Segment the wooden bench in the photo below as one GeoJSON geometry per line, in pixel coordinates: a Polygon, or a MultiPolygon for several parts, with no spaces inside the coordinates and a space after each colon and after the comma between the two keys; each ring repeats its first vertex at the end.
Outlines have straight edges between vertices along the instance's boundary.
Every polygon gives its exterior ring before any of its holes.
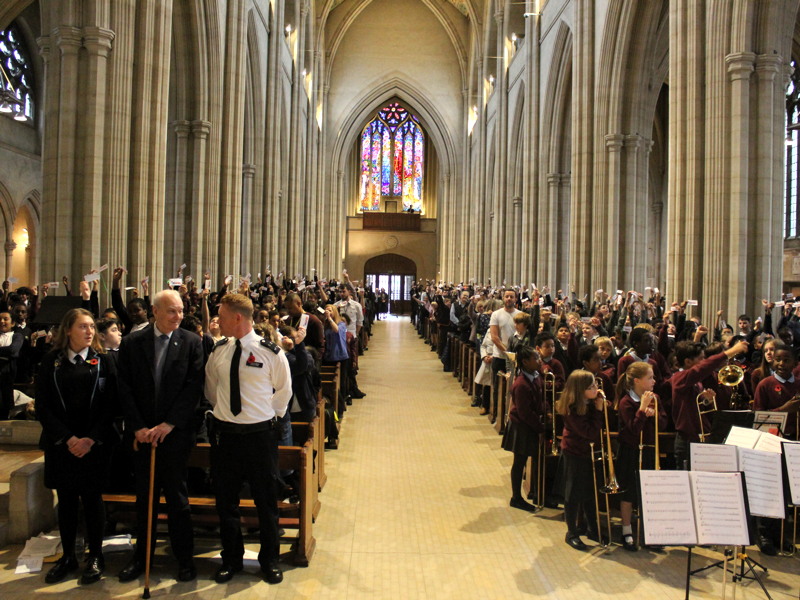
{"type": "MultiPolygon", "coordinates": [[[[341,416],[339,409],[340,375],[340,364],[330,366],[322,366],[320,372],[322,404],[322,410],[324,411],[326,399],[330,401],[332,406],[340,418],[341,416]]],[[[338,434],[334,441],[328,442],[332,448],[338,447],[338,434]]],[[[340,429],[340,421],[334,425],[337,427],[337,433],[340,429]]],[[[325,440],[323,437],[323,451],[324,449],[325,440]]]]}
{"type": "MultiPolygon", "coordinates": [[[[297,537],[282,537],[281,542],[293,544],[293,563],[307,567],[315,551],[316,540],[313,536],[312,527],[315,512],[319,513],[318,487],[314,475],[314,437],[318,419],[308,424],[293,424],[293,435],[297,432],[298,443],[305,432],[303,443],[293,446],[278,446],[279,468],[283,470],[295,470],[299,475],[300,496],[297,504],[278,502],[279,512],[279,527],[285,530],[297,530],[297,537]]],[[[116,521],[135,521],[135,494],[103,494],[109,520],[116,521]]],[[[217,525],[218,521],[214,496],[189,496],[193,522],[217,525]]],[[[189,460],[189,467],[210,468],[210,443],[199,443],[192,450],[189,460]]],[[[242,497],[240,504],[243,527],[258,527],[258,521],[254,500],[242,497]]],[[[163,523],[167,519],[165,501],[162,496],[156,520],[163,523]]]]}

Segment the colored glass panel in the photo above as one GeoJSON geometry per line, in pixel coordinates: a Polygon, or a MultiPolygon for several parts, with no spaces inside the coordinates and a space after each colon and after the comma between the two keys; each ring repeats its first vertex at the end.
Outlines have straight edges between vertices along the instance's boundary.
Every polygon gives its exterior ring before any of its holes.
{"type": "Polygon", "coordinates": [[[371,169],[369,207],[367,210],[378,210],[380,202],[380,169],[381,147],[382,140],[379,132],[375,130],[372,135],[371,169]]]}
{"type": "Polygon", "coordinates": [[[421,207],[422,191],[422,184],[423,162],[424,158],[423,139],[422,132],[417,128],[414,138],[414,196],[415,204],[414,209],[418,211],[421,207]]]}
{"type": "Polygon", "coordinates": [[[383,125],[382,148],[381,181],[381,189],[382,195],[386,196],[390,195],[390,190],[392,182],[392,173],[391,140],[391,136],[387,127],[383,125]]]}
{"type": "Polygon", "coordinates": [[[403,155],[402,141],[398,136],[395,141],[395,148],[393,170],[393,196],[400,196],[402,192],[402,153],[403,155]]]}
{"type": "Polygon", "coordinates": [[[410,131],[404,137],[404,150],[403,191],[403,207],[406,209],[413,205],[413,136],[410,131]]]}
{"type": "Polygon", "coordinates": [[[369,124],[362,133],[361,150],[361,167],[360,190],[360,207],[363,211],[368,208],[369,198],[369,185],[371,169],[370,168],[371,146],[371,127],[369,124]]]}

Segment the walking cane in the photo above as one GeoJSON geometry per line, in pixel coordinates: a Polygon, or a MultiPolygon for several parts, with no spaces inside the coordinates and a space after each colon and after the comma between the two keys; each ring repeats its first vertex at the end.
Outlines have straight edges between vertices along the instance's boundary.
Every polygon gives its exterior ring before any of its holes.
{"type": "Polygon", "coordinates": [[[145,577],[145,585],[142,597],[145,600],[150,598],[150,575],[151,557],[152,535],[153,509],[153,505],[155,482],[156,445],[151,443],[150,463],[149,484],[147,525],[146,542],[145,577]]]}

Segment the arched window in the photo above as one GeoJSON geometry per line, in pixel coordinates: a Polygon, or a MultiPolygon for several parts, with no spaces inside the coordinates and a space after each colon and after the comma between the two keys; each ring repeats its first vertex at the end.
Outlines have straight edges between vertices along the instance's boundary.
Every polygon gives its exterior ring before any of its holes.
{"type": "Polygon", "coordinates": [[[786,161],[784,227],[784,238],[790,238],[797,237],[800,224],[800,215],[798,211],[798,201],[800,197],[800,163],[797,158],[800,151],[800,73],[795,60],[791,60],[791,65],[793,69],[786,95],[786,125],[787,129],[786,146],[786,161]]]}
{"type": "Polygon", "coordinates": [[[423,194],[424,155],[425,137],[417,118],[398,103],[391,103],[379,111],[377,115],[362,131],[361,142],[360,211],[380,210],[381,198],[398,197],[402,198],[403,210],[421,211],[423,194]]]}
{"type": "Polygon", "coordinates": [[[0,113],[13,114],[15,119],[23,121],[33,118],[33,77],[31,63],[23,44],[22,37],[18,29],[12,25],[4,30],[0,30],[0,76],[0,113]]]}

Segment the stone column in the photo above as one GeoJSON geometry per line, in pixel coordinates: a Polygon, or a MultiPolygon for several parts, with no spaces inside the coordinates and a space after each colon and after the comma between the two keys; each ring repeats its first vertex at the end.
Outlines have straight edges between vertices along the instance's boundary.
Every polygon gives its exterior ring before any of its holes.
{"type": "Polygon", "coordinates": [[[253,193],[253,188],[256,171],[256,166],[253,164],[244,164],[242,167],[242,190],[241,213],[241,237],[240,254],[238,262],[243,268],[249,269],[254,279],[261,266],[257,263],[253,263],[250,258],[251,240],[256,238],[264,229],[264,223],[256,222],[252,219],[253,193]]]}
{"type": "Polygon", "coordinates": [[[76,193],[75,179],[76,171],[75,159],[78,155],[76,135],[77,131],[77,110],[80,97],[79,92],[79,66],[78,55],[81,45],[81,30],[70,26],[58,26],[55,36],[60,52],[61,64],[58,94],[57,119],[53,124],[56,129],[57,149],[56,166],[57,186],[49,207],[56,215],[54,236],[55,238],[54,275],[61,273],[71,273],[79,254],[80,245],[73,243],[74,230],[80,231],[79,223],[75,221],[74,205],[76,193]]]}
{"type": "MultiPolygon", "coordinates": [[[[542,212],[539,207],[547,206],[546,197],[540,197],[538,169],[539,158],[540,122],[539,118],[540,108],[540,63],[541,59],[540,44],[540,13],[534,3],[529,1],[525,11],[532,14],[525,20],[526,74],[525,99],[525,123],[523,189],[523,197],[527,202],[523,217],[523,231],[534,236],[536,241],[542,238],[543,230],[543,222],[536,216],[542,212]]],[[[537,274],[543,274],[544,263],[542,259],[547,253],[547,247],[531,240],[530,249],[523,254],[521,279],[523,284],[531,283],[537,274]]]]}
{"type": "Polygon", "coordinates": [[[175,171],[175,183],[172,202],[167,205],[165,216],[165,221],[167,225],[171,224],[171,242],[165,248],[171,255],[167,259],[169,265],[179,265],[186,262],[188,267],[188,273],[194,273],[196,278],[200,279],[199,265],[189,263],[189,258],[186,254],[185,235],[187,222],[185,217],[189,214],[188,199],[189,194],[188,177],[188,141],[191,130],[191,122],[184,120],[180,120],[171,124],[176,135],[174,151],[175,171]]]}
{"type": "Polygon", "coordinates": [[[211,122],[202,120],[195,120],[191,122],[192,146],[192,166],[191,191],[192,203],[189,216],[190,230],[196,234],[190,237],[189,265],[199,278],[201,271],[217,272],[215,254],[212,234],[207,230],[207,199],[205,183],[207,179],[208,138],[211,131],[211,122]]]}
{"type": "Polygon", "coordinates": [[[103,224],[102,219],[104,200],[104,144],[106,137],[107,61],[115,34],[111,30],[101,27],[84,27],[83,32],[84,46],[88,53],[87,75],[81,96],[83,100],[81,110],[84,120],[84,128],[79,134],[83,139],[80,169],[82,173],[83,194],[80,203],[80,224],[75,230],[81,237],[79,267],[88,272],[93,265],[100,266],[101,238],[98,234],[103,224]]]}
{"type": "Polygon", "coordinates": [[[725,60],[731,84],[730,125],[731,142],[729,148],[731,185],[729,211],[725,219],[729,226],[730,251],[727,261],[729,283],[727,290],[729,316],[743,311],[747,308],[747,296],[754,291],[748,289],[748,252],[756,249],[748,247],[749,203],[750,144],[750,79],[754,69],[755,54],[747,52],[726,55],[725,60]]]}
{"type": "MultiPolygon", "coordinates": [[[[783,210],[774,210],[774,198],[780,198],[782,209],[783,189],[779,182],[783,182],[783,169],[776,170],[774,138],[782,134],[783,116],[786,111],[783,107],[784,93],[779,94],[782,109],[775,115],[776,80],[780,81],[778,74],[784,61],[781,56],[773,54],[757,55],[755,63],[757,107],[754,117],[757,122],[758,135],[755,139],[754,159],[757,165],[753,172],[755,177],[755,193],[751,210],[751,225],[749,229],[756,265],[764,265],[768,268],[755,268],[752,279],[751,302],[755,293],[768,298],[777,298],[781,290],[773,284],[776,270],[782,279],[782,260],[774,262],[775,247],[779,245],[779,255],[783,250],[782,236],[773,236],[774,220],[782,221],[783,210]]],[[[779,155],[780,164],[783,165],[783,155],[779,155]]]]}
{"type": "Polygon", "coordinates": [[[502,4],[498,4],[498,8],[494,13],[497,41],[496,45],[497,67],[494,94],[496,98],[496,113],[494,133],[494,155],[493,210],[496,216],[493,223],[492,234],[492,245],[491,272],[498,282],[502,282],[509,268],[506,251],[510,224],[506,217],[508,169],[508,117],[507,71],[504,28],[504,16],[502,4]]]}
{"type": "Polygon", "coordinates": [[[229,274],[239,274],[244,266],[240,263],[242,210],[242,190],[241,169],[243,153],[244,109],[246,70],[245,50],[246,46],[246,10],[244,0],[228,0],[227,6],[223,79],[223,87],[225,95],[221,127],[222,146],[221,151],[220,190],[218,242],[220,267],[229,274]]]}
{"type": "MultiPolygon", "coordinates": [[[[13,276],[12,267],[13,252],[17,247],[17,243],[10,239],[4,243],[5,255],[5,278],[6,280],[13,276]]],[[[11,231],[7,231],[7,235],[11,235],[11,231]]]]}
{"type": "MultiPolygon", "coordinates": [[[[42,95],[42,112],[44,119],[42,151],[42,205],[49,204],[49,209],[42,212],[40,234],[42,252],[41,271],[43,279],[51,280],[57,276],[56,263],[56,199],[58,155],[57,149],[58,133],[58,97],[60,61],[52,52],[52,40],[50,36],[43,36],[37,40],[44,66],[44,87],[42,95]]],[[[10,264],[6,269],[6,279],[9,275],[10,264]]]]}
{"type": "Polygon", "coordinates": [[[625,249],[621,256],[621,286],[626,289],[643,289],[648,221],[647,220],[646,189],[641,189],[640,180],[647,175],[642,173],[641,157],[645,142],[639,134],[624,136],[625,190],[625,202],[620,221],[620,240],[625,240],[625,249]]]}
{"type": "Polygon", "coordinates": [[[513,214],[510,224],[513,228],[513,244],[510,257],[511,269],[508,275],[513,284],[525,284],[522,280],[522,271],[521,266],[523,257],[529,257],[531,252],[531,248],[536,245],[535,239],[523,239],[523,217],[522,208],[523,202],[522,197],[516,196],[512,198],[513,214]]]}
{"type": "Polygon", "coordinates": [[[571,172],[575,185],[571,187],[569,279],[580,295],[592,292],[590,280],[591,236],[594,214],[593,207],[593,138],[594,124],[592,107],[594,103],[595,59],[594,29],[595,25],[594,3],[587,0],[579,0],[575,3],[574,56],[574,72],[572,78],[572,92],[573,112],[571,172]]]}
{"type": "Polygon", "coordinates": [[[599,245],[603,248],[597,253],[601,256],[593,262],[597,273],[596,279],[607,292],[613,286],[615,290],[622,282],[620,275],[620,241],[625,238],[623,234],[628,235],[621,223],[621,202],[622,178],[621,174],[622,164],[621,154],[625,136],[619,133],[605,135],[605,142],[607,162],[606,174],[607,188],[604,211],[597,215],[598,225],[600,232],[598,241],[603,240],[599,245]],[[608,232],[607,237],[603,235],[603,231],[608,232]],[[601,258],[604,253],[605,259],[601,258]]]}
{"type": "Polygon", "coordinates": [[[559,267],[561,262],[559,258],[564,254],[560,251],[564,244],[560,246],[555,243],[558,238],[560,217],[559,212],[559,189],[561,177],[560,173],[548,173],[546,177],[547,185],[547,199],[545,204],[547,208],[544,214],[544,220],[540,219],[539,226],[540,236],[538,243],[540,250],[537,268],[533,275],[540,278],[544,278],[542,283],[532,281],[526,283],[536,283],[540,288],[549,284],[555,292],[567,275],[559,267]]]}

